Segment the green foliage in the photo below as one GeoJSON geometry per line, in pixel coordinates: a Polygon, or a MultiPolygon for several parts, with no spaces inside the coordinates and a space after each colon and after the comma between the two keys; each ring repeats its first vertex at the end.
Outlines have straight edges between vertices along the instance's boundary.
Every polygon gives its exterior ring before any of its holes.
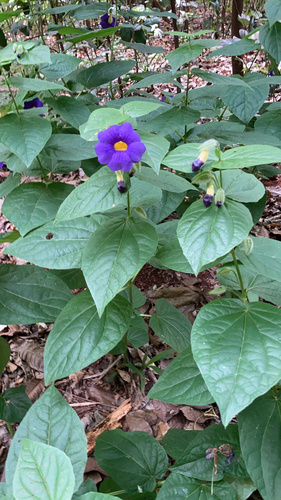
{"type": "MultiPolygon", "coordinates": [[[[248,235],[264,211],[266,196],[262,178],[278,175],[281,161],[280,102],[268,103],[268,98],[281,83],[278,67],[281,59],[281,0],[268,0],[265,4],[266,19],[260,18],[260,44],[247,37],[217,49],[220,41],[211,39],[209,29],[193,33],[166,31],[183,42],[165,56],[166,47],[151,42],[151,33],[161,17],[176,18],[174,13],[152,9],[113,10],[117,25],[101,28],[99,17],[109,12],[110,4],[99,2],[58,5],[44,11],[34,11],[34,2],[1,3],[0,58],[2,84],[8,94],[0,109],[0,159],[11,172],[0,188],[4,215],[14,227],[1,235],[1,243],[10,243],[3,252],[26,261],[24,265],[2,264],[0,271],[1,324],[54,323],[46,341],[44,377],[47,384],[81,370],[110,352],[123,354],[128,342],[137,350],[149,341],[144,296],[132,282],[145,264],[195,274],[217,266],[217,279],[222,287],[211,292],[223,296],[202,306],[192,326],[182,312],[164,298],[158,299],[148,325],[168,347],[154,356],[146,353],[139,368],[126,359],[122,365],[141,378],[141,388],[146,392],[146,372],[151,369],[160,376],[147,395],[177,405],[198,405],[217,404],[223,425],[211,425],[203,431],[170,430],[160,443],[149,434],[116,430],[103,433],[97,440],[95,458],[110,477],[97,487],[90,479],[82,483],[87,454],[85,433],[76,413],[52,385],[31,407],[24,386],[9,388],[0,395],[0,418],[8,423],[21,421],[10,448],[6,465],[6,483],[0,483],[0,499],[107,500],[113,497],[125,500],[157,499],[246,500],[257,487],[264,500],[280,500],[280,468],[281,292],[281,242],[276,240],[248,235]],[[196,59],[210,49],[209,57],[250,55],[243,77],[199,69],[196,59]],[[126,122],[140,135],[131,145],[122,135],[117,142],[113,130],[126,122]],[[107,153],[118,157],[118,175],[106,165],[109,158],[98,153],[102,137],[107,137],[107,153]],[[269,61],[276,76],[266,76],[256,57],[261,51],[269,61]],[[58,50],[48,49],[44,20],[49,19],[48,34],[57,33],[58,50]],[[210,85],[189,89],[190,78],[195,76],[210,85]],[[25,101],[41,100],[41,109],[25,109],[25,101]],[[157,363],[168,356],[171,360],[163,374],[157,363]],[[31,34],[28,41],[17,41],[17,30],[31,34]],[[140,161],[136,160],[139,141],[146,147],[140,161]],[[9,18],[14,24],[11,28],[16,43],[10,43],[9,18]],[[164,90],[161,101],[154,86],[160,84],[164,90]],[[130,152],[132,168],[123,160],[130,152]],[[167,474],[169,456],[175,461],[167,474]],[[38,41],[33,27],[42,30],[38,41]],[[87,59],[89,45],[95,56],[87,59]],[[176,87],[179,92],[173,95],[167,89],[176,87]],[[231,422],[238,413],[238,425],[231,422]]],[[[4,334],[0,339],[0,373],[5,369],[11,350],[4,334]]]]}

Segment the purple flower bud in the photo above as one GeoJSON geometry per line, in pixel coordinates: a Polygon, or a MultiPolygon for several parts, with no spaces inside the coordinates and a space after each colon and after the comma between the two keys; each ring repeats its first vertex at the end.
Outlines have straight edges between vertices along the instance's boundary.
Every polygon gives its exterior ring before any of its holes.
{"type": "Polygon", "coordinates": [[[126,190],[126,186],[124,182],[125,181],[118,181],[117,186],[118,190],[120,193],[124,193],[126,190]]]}
{"type": "Polygon", "coordinates": [[[192,162],[192,171],[195,172],[200,170],[204,163],[204,162],[199,159],[201,158],[197,158],[196,160],[192,162]]]}
{"type": "Polygon", "coordinates": [[[212,203],[214,196],[209,194],[206,194],[203,199],[203,204],[204,202],[205,207],[209,207],[212,203]]]}
{"type": "MultiPolygon", "coordinates": [[[[37,108],[43,107],[43,103],[39,98],[35,98],[29,101],[25,101],[24,104],[24,109],[28,109],[37,108]]],[[[43,117],[43,114],[39,114],[40,117],[43,117]]]]}
{"type": "Polygon", "coordinates": [[[223,203],[221,201],[217,201],[216,206],[220,208],[221,207],[223,203]]]}
{"type": "Polygon", "coordinates": [[[271,69],[268,74],[270,76],[275,76],[275,74],[273,70],[274,69],[271,69]]]}
{"type": "Polygon", "coordinates": [[[0,162],[0,169],[2,169],[4,165],[4,162],[0,162]]]}

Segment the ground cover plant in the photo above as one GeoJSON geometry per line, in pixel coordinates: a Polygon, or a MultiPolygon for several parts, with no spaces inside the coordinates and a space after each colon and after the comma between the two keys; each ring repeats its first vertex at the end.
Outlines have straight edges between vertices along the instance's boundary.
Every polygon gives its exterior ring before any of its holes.
{"type": "MultiPolygon", "coordinates": [[[[161,2],[157,7],[96,3],[15,2],[2,4],[0,39],[1,84],[7,93],[1,104],[0,133],[1,167],[11,172],[0,188],[3,215],[15,226],[13,231],[1,234],[1,243],[9,243],[2,254],[27,262],[19,266],[9,262],[0,266],[1,325],[53,323],[44,348],[44,379],[47,389],[32,406],[23,386],[7,389],[0,397],[0,416],[13,433],[12,423],[19,422],[6,460],[5,479],[0,485],[0,500],[33,498],[58,500],[157,499],[245,500],[250,497],[279,500],[281,455],[280,424],[281,334],[281,241],[253,235],[252,229],[262,215],[267,200],[263,180],[278,175],[281,161],[281,104],[276,98],[281,81],[280,0],[267,0],[253,27],[253,13],[241,39],[232,38],[228,44],[212,37],[213,29],[192,30],[189,16],[188,31],[177,31],[177,15],[161,2]],[[108,477],[97,486],[91,479],[82,480],[87,458],[87,441],[81,421],[53,384],[97,361],[109,352],[123,356],[123,368],[139,374],[144,391],[146,370],[152,368],[160,376],[148,393],[148,397],[174,404],[197,406],[217,405],[221,421],[200,431],[171,428],[160,442],[145,432],[104,431],[96,440],[95,458],[108,477]],[[216,296],[201,308],[193,324],[174,306],[162,297],[156,301],[154,313],[149,317],[140,311],[146,299],[133,281],[148,262],[152,267],[193,274],[215,267],[218,286],[211,292],[216,296]],[[137,349],[149,342],[147,324],[169,348],[136,368],[129,358],[128,345],[137,349]],[[223,75],[213,70],[220,56],[236,57],[243,62],[243,75],[223,75]],[[159,40],[151,35],[166,31],[180,45],[166,53],[159,40]],[[87,175],[76,187],[67,181],[67,174],[79,170],[87,175]],[[156,362],[167,356],[174,358],[162,374],[156,362]],[[213,65],[209,71],[197,66],[201,55],[213,65]],[[201,83],[197,89],[189,84],[195,76],[201,83]],[[259,53],[265,62],[261,69],[257,63],[259,53]],[[155,95],[160,83],[164,89],[161,95],[155,95]],[[161,72],[154,64],[161,60],[161,72]]],[[[11,356],[9,342],[0,336],[0,367],[2,373],[11,356]]]]}

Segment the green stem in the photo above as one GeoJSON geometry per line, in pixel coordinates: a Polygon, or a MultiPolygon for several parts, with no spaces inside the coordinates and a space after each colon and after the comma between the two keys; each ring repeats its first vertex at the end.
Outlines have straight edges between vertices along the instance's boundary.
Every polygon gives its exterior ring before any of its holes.
{"type": "MultiPolygon", "coordinates": [[[[187,79],[186,85],[185,100],[185,105],[187,108],[188,100],[189,85],[190,71],[190,64],[188,64],[187,79]]],[[[187,141],[187,125],[185,125],[184,139],[184,143],[188,142],[187,141]]]]}
{"type": "Polygon", "coordinates": [[[47,184],[49,182],[44,169],[42,164],[38,155],[37,154],[36,158],[38,162],[40,169],[41,169],[43,178],[47,184]]]}
{"type": "Polygon", "coordinates": [[[5,82],[8,87],[9,91],[11,97],[16,110],[18,116],[20,116],[20,115],[17,104],[16,105],[16,101],[12,92],[8,79],[7,79],[5,74],[3,70],[3,73],[2,73],[4,77],[5,82]]]}
{"type": "Polygon", "coordinates": [[[129,219],[131,216],[130,198],[129,191],[127,191],[127,218],[129,219]]]}
{"type": "Polygon", "coordinates": [[[10,434],[13,439],[14,436],[14,432],[12,428],[10,423],[8,422],[6,422],[6,425],[10,434]]]}
{"type": "Polygon", "coordinates": [[[133,283],[132,278],[129,282],[129,294],[130,302],[132,306],[132,310],[133,308],[133,298],[132,287],[133,283]]]}
{"type": "Polygon", "coordinates": [[[224,114],[227,108],[227,106],[225,106],[221,114],[218,118],[218,121],[221,121],[224,114]]]}
{"type": "Polygon", "coordinates": [[[239,267],[236,257],[234,248],[230,253],[231,253],[234,263],[237,272],[238,280],[242,294],[242,299],[245,305],[247,305],[247,293],[244,287],[242,278],[239,267]]]}
{"type": "Polygon", "coordinates": [[[219,171],[220,177],[220,185],[221,189],[223,187],[222,183],[223,185],[222,178],[222,170],[219,171]]]}

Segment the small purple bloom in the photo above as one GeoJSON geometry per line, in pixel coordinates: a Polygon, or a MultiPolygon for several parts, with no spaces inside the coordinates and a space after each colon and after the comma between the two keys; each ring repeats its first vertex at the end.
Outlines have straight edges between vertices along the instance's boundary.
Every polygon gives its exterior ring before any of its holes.
{"type": "MultiPolygon", "coordinates": [[[[24,109],[28,109],[37,108],[43,107],[43,102],[41,102],[39,98],[35,98],[29,101],[25,101],[24,104],[24,109]]],[[[43,117],[43,114],[39,114],[40,117],[43,117]]]]}
{"type": "Polygon", "coordinates": [[[0,169],[2,169],[4,165],[4,162],[0,162],[0,169]]]}
{"type": "Polygon", "coordinates": [[[124,182],[125,181],[118,181],[117,186],[118,190],[120,193],[124,193],[126,190],[126,186],[124,182]]]}
{"type": "Polygon", "coordinates": [[[196,160],[192,162],[192,171],[194,172],[199,171],[204,164],[204,162],[198,158],[196,160]]]}
{"type": "Polygon", "coordinates": [[[275,74],[273,70],[274,69],[271,69],[268,74],[270,76],[275,76],[275,74]]]}
{"type": "Polygon", "coordinates": [[[107,13],[100,17],[100,24],[102,28],[102,29],[106,29],[112,27],[114,27],[118,25],[114,16],[111,16],[107,13]],[[109,22],[110,21],[112,22],[109,22]]]}
{"type": "Polygon", "coordinates": [[[209,194],[206,194],[203,199],[203,204],[204,202],[205,207],[209,207],[212,203],[214,196],[209,194]]]}
{"type": "Polygon", "coordinates": [[[134,163],[136,163],[140,161],[146,149],[145,145],[141,141],[141,139],[138,133],[134,131],[132,125],[126,121],[123,125],[113,125],[104,131],[98,133],[98,143],[95,147],[95,150],[98,157],[98,160],[101,164],[106,165],[113,171],[121,170],[124,172],[129,172],[132,168],[134,163]]]}

